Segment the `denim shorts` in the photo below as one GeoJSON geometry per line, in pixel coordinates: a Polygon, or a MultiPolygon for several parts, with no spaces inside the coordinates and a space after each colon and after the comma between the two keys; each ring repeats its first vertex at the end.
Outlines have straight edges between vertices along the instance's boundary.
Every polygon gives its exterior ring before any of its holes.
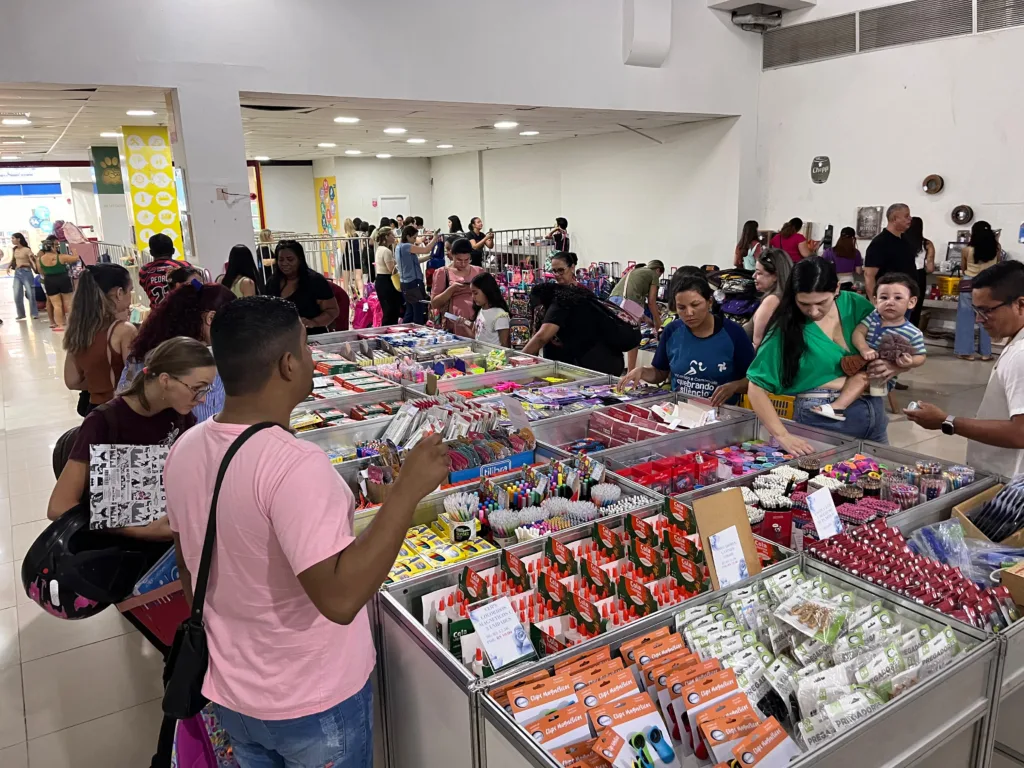
{"type": "Polygon", "coordinates": [[[815,390],[796,397],[795,403],[794,421],[805,425],[840,433],[851,437],[888,444],[887,430],[888,418],[885,409],[884,399],[880,397],[863,396],[845,409],[846,421],[839,421],[815,414],[812,409],[823,404],[831,404],[840,394],[838,390],[815,390]]]}
{"type": "Polygon", "coordinates": [[[371,768],[373,763],[372,712],[372,688],[369,680],[359,692],[332,708],[317,714],[289,720],[261,720],[240,714],[220,705],[214,705],[221,724],[230,737],[235,758],[241,768],[371,768]]]}

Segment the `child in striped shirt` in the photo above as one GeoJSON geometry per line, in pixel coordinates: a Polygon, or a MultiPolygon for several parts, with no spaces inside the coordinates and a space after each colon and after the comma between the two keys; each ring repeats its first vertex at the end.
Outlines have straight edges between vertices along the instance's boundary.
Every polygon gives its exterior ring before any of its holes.
{"type": "MultiPolygon", "coordinates": [[[[869,362],[879,358],[878,350],[885,335],[894,334],[905,339],[913,352],[904,352],[893,362],[903,371],[922,366],[926,359],[926,349],[922,332],[906,318],[918,302],[918,287],[915,280],[903,273],[887,273],[877,281],[875,310],[862,321],[852,334],[853,344],[864,359],[869,362]]],[[[864,371],[847,378],[839,397],[830,405],[823,405],[813,410],[820,415],[839,420],[845,420],[844,410],[862,396],[868,385],[868,377],[864,371]]]]}

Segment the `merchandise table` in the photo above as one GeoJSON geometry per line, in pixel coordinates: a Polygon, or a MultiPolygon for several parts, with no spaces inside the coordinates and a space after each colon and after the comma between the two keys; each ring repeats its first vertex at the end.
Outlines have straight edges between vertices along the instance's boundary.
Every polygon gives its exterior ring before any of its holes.
{"type": "MultiPolygon", "coordinates": [[[[415,765],[466,768],[483,765],[476,753],[480,740],[479,698],[477,692],[485,685],[457,659],[424,627],[422,601],[424,595],[458,584],[464,562],[384,587],[378,596],[379,639],[378,654],[378,679],[383,695],[385,743],[389,766],[396,768],[415,765]]],[[[605,518],[600,521],[617,532],[622,532],[626,517],[633,513],[645,519],[661,514],[662,502],[652,498],[652,504],[642,509],[605,518]]],[[[589,524],[554,533],[549,538],[568,545],[587,539],[593,525],[589,524]]],[[[544,551],[547,539],[540,539],[509,547],[508,551],[523,559],[544,551]]],[[[522,675],[549,662],[550,656],[537,661],[520,664],[511,672],[496,676],[495,680],[522,675]]],[[[493,552],[468,562],[474,569],[483,570],[497,565],[502,555],[493,552]]],[[[678,607],[687,603],[665,606],[651,616],[626,625],[631,627],[661,616],[670,621],[678,607]]],[[[584,644],[569,647],[564,653],[571,656],[608,636],[602,635],[584,644]]],[[[779,550],[792,564],[795,554],[788,550],[779,550]]],[[[524,765],[521,760],[508,765],[524,765]]]]}
{"type": "MultiPolygon", "coordinates": [[[[1024,713],[1024,621],[1018,621],[1003,631],[993,636],[999,639],[1001,646],[998,695],[993,697],[993,711],[988,746],[989,751],[994,747],[1001,753],[1002,763],[1006,768],[1024,763],[1024,733],[1019,729],[1024,713]]],[[[952,508],[964,499],[942,498],[936,503],[909,510],[891,521],[907,536],[922,527],[946,520],[951,517],[952,508]]],[[[1000,482],[1002,478],[990,477],[987,486],[1000,482]]],[[[977,483],[968,487],[980,492],[985,489],[977,483]]],[[[866,448],[873,448],[870,443],[865,443],[866,448]]]]}
{"type": "MultiPolygon", "coordinates": [[[[892,514],[885,518],[888,525],[894,525],[906,534],[938,519],[948,519],[952,507],[973,497],[995,484],[997,478],[982,472],[976,472],[974,482],[958,489],[949,491],[935,499],[918,504],[909,509],[892,514]],[[906,520],[923,521],[905,530],[906,520]]],[[[836,463],[858,456],[865,456],[887,465],[912,465],[921,460],[937,461],[931,457],[882,444],[865,442],[857,446],[844,446],[828,453],[828,463],[836,463]]],[[[752,487],[757,479],[757,474],[750,474],[706,488],[673,497],[673,501],[688,505],[697,499],[706,498],[729,488],[752,487]]],[[[799,552],[803,547],[795,541],[793,547],[799,552]]],[[[949,463],[937,462],[946,467],[949,463]]]]}
{"type": "MultiPolygon", "coordinates": [[[[602,417],[620,406],[604,406],[569,414],[547,418],[531,426],[538,442],[554,451],[573,453],[568,446],[575,442],[594,437],[602,417]]],[[[649,409],[655,405],[671,405],[677,403],[690,403],[704,411],[717,411],[716,420],[707,424],[687,429],[676,429],[664,436],[692,435],[700,430],[710,429],[725,422],[749,421],[755,418],[751,412],[742,409],[725,406],[716,408],[698,400],[692,400],[677,393],[662,391],[656,394],[636,400],[635,404],[644,409],[649,409]]],[[[644,438],[639,439],[626,429],[627,425],[623,423],[620,428],[624,430],[621,434],[623,441],[635,444],[645,442],[644,438]]],[[[655,436],[645,440],[659,439],[655,436]]]]}
{"type": "MultiPolygon", "coordinates": [[[[439,755],[450,753],[463,755],[452,766],[463,764],[476,722],[470,711],[470,685],[477,679],[430,634],[416,617],[422,613],[413,607],[422,595],[457,583],[462,569],[468,565],[481,570],[495,565],[501,557],[500,552],[492,552],[383,587],[376,602],[376,624],[374,628],[378,656],[376,678],[381,706],[380,728],[375,729],[375,742],[380,734],[390,759],[383,765],[395,766],[422,765],[444,765],[439,755]]],[[[429,523],[442,513],[445,496],[477,489],[481,483],[477,481],[433,492],[420,503],[413,518],[414,525],[429,523]]],[[[586,537],[594,525],[590,523],[562,530],[547,537],[511,546],[507,549],[520,557],[543,551],[547,538],[570,542],[586,537]]],[[[657,515],[663,507],[663,499],[627,481],[615,480],[623,489],[649,498],[649,503],[632,511],[645,516],[657,515]]],[[[356,531],[365,527],[376,512],[377,508],[356,513],[356,531]]],[[[602,522],[618,530],[627,512],[602,518],[602,522]]],[[[522,477],[525,471],[517,470],[494,479],[504,482],[522,477]]]]}
{"type": "MultiPolygon", "coordinates": [[[[787,764],[793,768],[824,766],[831,768],[894,768],[906,766],[927,766],[931,768],[964,768],[983,766],[985,734],[989,724],[990,705],[997,681],[1000,642],[980,631],[953,621],[952,628],[961,644],[973,646],[967,651],[961,652],[950,665],[912,688],[823,745],[787,764]]],[[[525,674],[519,670],[489,679],[476,688],[479,744],[478,761],[473,765],[491,768],[512,768],[526,765],[538,768],[556,768],[560,766],[488,693],[525,674]]],[[[855,592],[860,599],[881,599],[897,614],[915,622],[937,624],[942,617],[903,598],[809,559],[802,558],[803,571],[809,576],[820,575],[855,592]]],[[[663,614],[655,614],[627,627],[602,635],[584,645],[541,660],[541,665],[548,669],[588,648],[595,649],[607,645],[615,651],[625,642],[660,627],[673,627],[676,610],[663,614]]],[[[785,560],[730,588],[735,590],[778,574],[790,567],[793,562],[785,560]]],[[[709,592],[683,603],[684,609],[716,601],[721,593],[709,592]]],[[[450,764],[469,765],[465,761],[450,764]]]]}
{"type": "MultiPolygon", "coordinates": [[[[681,433],[591,454],[592,458],[605,464],[614,474],[647,461],[699,452],[712,452],[730,446],[756,440],[769,441],[771,437],[765,428],[754,418],[747,419],[737,418],[723,423],[681,433]]],[[[794,423],[786,423],[790,433],[806,439],[815,450],[814,456],[826,460],[843,450],[857,447],[861,443],[841,434],[794,423]]],[[[726,478],[707,486],[704,490],[712,491],[723,487],[736,478],[726,478]]]]}
{"type": "MultiPolygon", "coordinates": [[[[614,379],[608,375],[571,365],[539,359],[538,364],[448,379],[442,379],[437,382],[437,390],[441,393],[464,391],[472,391],[490,387],[505,382],[523,383],[550,377],[563,379],[573,383],[602,384],[613,383],[614,379]]],[[[425,391],[425,384],[408,385],[420,392],[425,391]]]]}

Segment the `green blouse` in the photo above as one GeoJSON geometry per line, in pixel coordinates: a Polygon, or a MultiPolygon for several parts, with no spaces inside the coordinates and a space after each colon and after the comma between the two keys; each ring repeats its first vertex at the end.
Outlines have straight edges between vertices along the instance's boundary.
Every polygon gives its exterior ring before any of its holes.
{"type": "Polygon", "coordinates": [[[782,338],[774,328],[762,343],[747,373],[748,380],[771,394],[796,395],[818,388],[837,378],[846,377],[839,362],[845,356],[857,353],[852,341],[852,334],[858,324],[875,309],[867,299],[851,291],[841,291],[836,301],[843,333],[848,349],[843,349],[821,330],[817,323],[809,321],[804,326],[805,351],[802,356],[796,377],[789,387],[782,387],[782,338]]]}

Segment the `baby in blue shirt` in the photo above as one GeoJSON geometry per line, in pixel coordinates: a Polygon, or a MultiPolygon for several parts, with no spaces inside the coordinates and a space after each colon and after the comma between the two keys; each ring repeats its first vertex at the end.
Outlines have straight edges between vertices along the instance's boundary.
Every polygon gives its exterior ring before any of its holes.
{"type": "MultiPolygon", "coordinates": [[[[892,333],[906,341],[902,345],[913,351],[902,352],[893,362],[901,369],[907,370],[923,365],[926,359],[926,348],[922,332],[906,319],[908,314],[916,305],[918,286],[910,276],[902,273],[887,273],[877,281],[875,310],[859,324],[852,334],[852,341],[860,355],[869,362],[879,358],[878,350],[884,337],[892,333]]],[[[819,406],[813,410],[820,415],[839,420],[845,420],[844,410],[861,397],[868,386],[868,377],[864,371],[848,377],[838,398],[830,405],[819,406]]]]}

